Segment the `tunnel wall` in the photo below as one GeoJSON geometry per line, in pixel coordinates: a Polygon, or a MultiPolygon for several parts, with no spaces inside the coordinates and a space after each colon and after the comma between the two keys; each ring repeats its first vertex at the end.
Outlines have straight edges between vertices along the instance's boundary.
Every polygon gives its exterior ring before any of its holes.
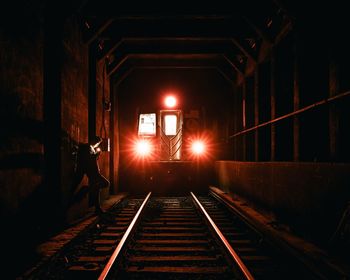
{"type": "MultiPolygon", "coordinates": [[[[76,144],[80,142],[84,143],[88,142],[88,53],[88,47],[83,43],[82,36],[78,21],[75,17],[70,17],[63,22],[63,53],[61,79],[61,173],[61,187],[63,212],[65,211],[66,205],[70,198],[70,188],[76,187],[78,188],[81,186],[72,186],[75,164],[75,158],[74,154],[76,144]]],[[[88,202],[87,198],[70,210],[69,217],[72,218],[78,216],[85,212],[88,202]]],[[[88,181],[85,175],[80,185],[87,185],[88,181]]]]}
{"type": "MultiPolygon", "coordinates": [[[[71,17],[65,20],[63,28],[63,60],[61,81],[62,81],[61,117],[62,125],[61,160],[61,173],[63,200],[63,209],[68,202],[70,198],[69,188],[76,187],[78,190],[83,185],[88,185],[86,174],[78,187],[72,185],[75,160],[73,153],[75,144],[88,142],[89,134],[106,138],[110,138],[110,111],[108,111],[103,103],[103,98],[108,103],[110,99],[110,88],[109,79],[105,72],[106,63],[103,59],[94,61],[93,65],[89,65],[89,55],[95,57],[91,52],[97,51],[93,48],[89,49],[88,45],[84,41],[80,25],[76,17],[71,17]],[[93,117],[92,124],[94,125],[89,124],[89,114],[93,117]],[[92,91],[95,95],[95,99],[88,96],[92,91]],[[89,86],[88,79],[95,80],[89,86]],[[95,74],[89,77],[89,71],[95,74]],[[96,69],[88,69],[93,66],[96,69]],[[88,106],[91,101],[91,107],[88,106]]],[[[73,209],[68,207],[68,220],[73,219],[83,215],[92,204],[87,195],[83,200],[73,205],[73,209]]],[[[98,160],[101,174],[110,180],[110,156],[109,152],[102,152],[98,160]]],[[[109,189],[105,187],[102,191],[101,199],[107,198],[109,194],[109,189]]]]}
{"type": "MultiPolygon", "coordinates": [[[[110,113],[103,104],[103,95],[106,102],[108,103],[110,99],[110,86],[109,79],[105,72],[105,61],[101,59],[93,63],[95,65],[89,65],[89,57],[96,49],[90,49],[83,39],[83,35],[77,18],[73,16],[65,20],[63,28],[63,59],[61,79],[62,83],[61,115],[62,129],[61,156],[61,186],[63,195],[62,202],[64,212],[70,197],[69,188],[76,187],[78,190],[83,185],[88,185],[86,174],[78,187],[72,185],[74,173],[75,158],[73,154],[75,144],[88,142],[89,134],[94,134],[104,138],[110,138],[110,113]],[[88,96],[90,92],[95,92],[95,100],[88,96]],[[89,115],[95,117],[92,121],[93,125],[89,124],[89,115]],[[88,79],[95,80],[89,86],[88,79]],[[95,74],[89,78],[89,71],[95,74]],[[95,69],[88,69],[93,66],[95,69]],[[90,108],[89,102],[92,103],[90,108]]],[[[92,203],[87,195],[82,201],[74,204],[72,208],[68,208],[68,220],[77,218],[85,213],[92,203]]],[[[110,156],[109,152],[102,152],[98,160],[101,174],[110,180],[110,156]]],[[[109,194],[109,188],[102,189],[101,200],[107,198],[109,194]]]]}
{"type": "Polygon", "coordinates": [[[350,194],[349,183],[347,179],[350,172],[350,164],[316,163],[271,162],[248,162],[226,161],[217,161],[215,166],[218,183],[221,189],[227,192],[235,193],[245,197],[257,205],[273,211],[279,220],[290,225],[292,229],[307,238],[320,242],[326,242],[334,232],[347,203],[350,199],[350,194]]]}
{"type": "Polygon", "coordinates": [[[43,165],[44,157],[43,134],[43,31],[40,21],[35,19],[23,19],[23,21],[14,18],[3,23],[5,27],[0,30],[0,92],[1,96],[0,107],[0,124],[1,128],[0,147],[0,214],[2,219],[15,215],[20,215],[28,209],[28,205],[40,188],[43,180],[43,165]]]}
{"type": "MultiPolygon", "coordinates": [[[[0,142],[0,216],[10,223],[17,221],[31,221],[28,230],[38,231],[44,227],[49,227],[47,220],[50,216],[50,211],[57,211],[63,217],[66,210],[74,169],[75,158],[73,154],[75,145],[79,142],[88,142],[88,47],[83,41],[81,30],[77,18],[73,16],[60,21],[50,20],[55,24],[49,23],[43,18],[31,16],[20,18],[7,19],[0,33],[1,46],[0,51],[0,92],[1,96],[0,109],[2,136],[0,142]],[[53,57],[52,54],[58,54],[58,58],[53,57]],[[57,30],[63,33],[56,34],[57,30]],[[50,140],[57,139],[55,143],[50,140]],[[58,158],[51,156],[57,154],[58,158]]],[[[77,215],[81,214],[86,211],[87,199],[84,203],[71,210],[77,215]]],[[[81,184],[88,184],[85,177],[81,184]]],[[[96,118],[100,118],[100,112],[97,112],[96,118]]],[[[56,220],[52,222],[58,224],[56,220]]]]}

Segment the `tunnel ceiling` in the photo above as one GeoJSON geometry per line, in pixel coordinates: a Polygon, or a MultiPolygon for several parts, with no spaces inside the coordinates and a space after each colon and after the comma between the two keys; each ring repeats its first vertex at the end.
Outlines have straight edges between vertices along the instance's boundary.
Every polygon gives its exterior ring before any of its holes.
{"type": "Polygon", "coordinates": [[[196,7],[181,4],[180,2],[156,7],[140,6],[132,2],[123,4],[116,9],[108,9],[104,2],[90,0],[83,3],[79,8],[84,40],[95,51],[97,60],[106,60],[108,75],[122,77],[126,75],[134,68],[139,67],[154,68],[171,67],[175,68],[186,67],[212,68],[217,69],[227,80],[234,81],[238,75],[244,75],[246,68],[249,63],[255,64],[259,59],[259,55],[263,44],[272,45],[291,28],[292,20],[285,8],[280,2],[271,0],[261,1],[254,0],[226,3],[217,2],[209,4],[201,4],[196,7]]]}

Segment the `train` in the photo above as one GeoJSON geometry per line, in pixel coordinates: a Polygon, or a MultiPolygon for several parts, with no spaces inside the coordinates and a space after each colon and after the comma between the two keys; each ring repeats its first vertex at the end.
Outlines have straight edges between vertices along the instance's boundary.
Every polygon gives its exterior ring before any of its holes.
{"type": "Polygon", "coordinates": [[[157,112],[141,112],[138,117],[137,132],[137,139],[134,144],[135,155],[145,160],[166,161],[178,161],[201,160],[208,156],[208,141],[201,132],[203,117],[199,110],[191,110],[185,114],[182,109],[177,108],[177,100],[175,96],[171,95],[164,96],[164,107],[157,112]]]}
{"type": "Polygon", "coordinates": [[[146,191],[153,191],[153,194],[172,194],[177,195],[188,194],[190,190],[200,191],[205,190],[209,183],[208,176],[212,176],[212,155],[211,144],[212,140],[209,134],[205,130],[205,113],[200,109],[188,109],[184,110],[178,106],[177,98],[173,95],[165,95],[163,98],[162,106],[156,110],[142,110],[137,113],[137,122],[134,140],[132,144],[133,165],[127,173],[127,191],[137,193],[143,193],[146,191]]]}

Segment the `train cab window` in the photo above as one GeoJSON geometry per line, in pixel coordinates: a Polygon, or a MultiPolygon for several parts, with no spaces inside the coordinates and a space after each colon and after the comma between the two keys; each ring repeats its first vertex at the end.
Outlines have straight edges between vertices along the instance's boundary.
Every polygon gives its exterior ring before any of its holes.
{"type": "Polygon", "coordinates": [[[155,136],[156,134],[156,114],[154,113],[150,113],[146,114],[140,114],[139,116],[138,131],[138,135],[141,136],[155,136]]]}
{"type": "Polygon", "coordinates": [[[164,129],[165,135],[169,136],[176,135],[177,133],[177,115],[171,115],[169,114],[164,116],[164,129]]]}

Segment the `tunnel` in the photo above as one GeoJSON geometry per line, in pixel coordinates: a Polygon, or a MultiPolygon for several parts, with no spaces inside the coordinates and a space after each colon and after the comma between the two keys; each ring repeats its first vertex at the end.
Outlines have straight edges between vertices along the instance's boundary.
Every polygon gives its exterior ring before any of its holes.
{"type": "Polygon", "coordinates": [[[88,0],[71,2],[67,1],[14,1],[6,7],[0,21],[0,69],[1,113],[0,166],[1,234],[10,274],[17,276],[26,272],[44,256],[39,245],[93,215],[94,199],[90,193],[71,205],[72,188],[87,189],[91,183],[86,174],[76,183],[78,147],[99,135],[102,144],[98,162],[100,173],[110,183],[100,191],[100,202],[104,208],[123,195],[145,196],[149,191],[160,197],[185,196],[191,192],[205,194],[211,189],[235,199],[244,201],[243,205],[275,219],[291,233],[332,255],[343,265],[349,257],[350,148],[350,59],[345,8],[338,0],[311,4],[284,0],[245,1],[202,3],[168,2],[155,5],[130,0],[118,2],[88,0]],[[184,144],[179,156],[148,159],[135,157],[134,148],[142,114],[157,114],[167,113],[162,100],[170,93],[177,97],[176,109],[181,111],[182,141],[193,135],[206,141],[206,154],[202,157],[190,157],[184,144]],[[19,259],[15,264],[9,260],[19,259]]]}

